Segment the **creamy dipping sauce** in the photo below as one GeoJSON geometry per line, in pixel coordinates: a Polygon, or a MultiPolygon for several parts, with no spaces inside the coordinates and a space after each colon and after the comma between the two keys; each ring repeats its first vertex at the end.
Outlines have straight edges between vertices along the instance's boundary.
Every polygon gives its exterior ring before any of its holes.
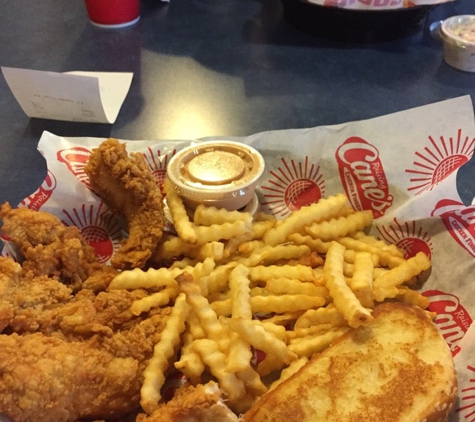
{"type": "Polygon", "coordinates": [[[241,209],[251,202],[254,198],[255,189],[265,167],[264,160],[260,153],[250,146],[236,142],[226,141],[212,141],[195,144],[180,151],[171,159],[167,169],[168,177],[187,206],[192,209],[201,203],[231,210],[241,209]]]}

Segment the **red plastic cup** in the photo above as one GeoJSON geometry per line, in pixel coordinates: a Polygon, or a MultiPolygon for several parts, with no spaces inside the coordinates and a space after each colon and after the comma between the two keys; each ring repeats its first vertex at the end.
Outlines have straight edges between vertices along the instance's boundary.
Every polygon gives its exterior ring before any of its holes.
{"type": "Polygon", "coordinates": [[[85,0],[85,2],[89,18],[92,24],[99,27],[108,28],[120,28],[130,26],[139,21],[140,17],[140,0],[85,0]]]}

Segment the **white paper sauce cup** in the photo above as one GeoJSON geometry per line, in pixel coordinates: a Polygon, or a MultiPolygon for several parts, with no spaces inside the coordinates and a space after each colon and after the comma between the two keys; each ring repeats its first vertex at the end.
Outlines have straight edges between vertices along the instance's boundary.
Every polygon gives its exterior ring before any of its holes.
{"type": "Polygon", "coordinates": [[[179,151],[170,161],[167,170],[168,177],[188,208],[194,209],[198,204],[202,204],[230,210],[238,210],[256,202],[255,192],[258,182],[264,171],[265,165],[262,155],[252,147],[241,143],[229,141],[210,141],[196,144],[179,151]]]}
{"type": "Polygon", "coordinates": [[[451,17],[443,21],[441,27],[440,34],[444,44],[444,59],[447,64],[457,69],[468,72],[475,72],[475,15],[460,15],[451,17]]]}

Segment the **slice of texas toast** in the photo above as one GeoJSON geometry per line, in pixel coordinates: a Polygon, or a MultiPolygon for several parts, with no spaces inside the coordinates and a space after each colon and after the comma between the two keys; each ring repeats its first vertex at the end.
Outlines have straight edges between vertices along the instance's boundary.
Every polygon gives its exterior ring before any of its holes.
{"type": "Polygon", "coordinates": [[[348,332],[322,353],[314,356],[301,370],[260,399],[243,417],[244,422],[280,421],[350,422],[428,422],[445,421],[453,406],[457,388],[455,371],[451,353],[445,341],[435,326],[421,309],[401,303],[380,304],[373,312],[374,320],[368,326],[355,329],[348,332]]]}

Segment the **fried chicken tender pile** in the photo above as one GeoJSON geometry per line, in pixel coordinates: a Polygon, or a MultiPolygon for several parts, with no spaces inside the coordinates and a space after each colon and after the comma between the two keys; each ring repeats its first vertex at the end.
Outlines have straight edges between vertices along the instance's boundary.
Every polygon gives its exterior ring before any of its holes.
{"type": "Polygon", "coordinates": [[[104,201],[111,210],[127,220],[129,236],[114,255],[111,262],[113,267],[123,270],[143,267],[155,249],[161,238],[165,220],[163,210],[161,191],[157,181],[151,172],[142,153],[127,153],[125,144],[121,143],[116,139],[110,138],[102,142],[99,147],[93,150],[85,169],[93,189],[104,201]]]}
{"type": "Polygon", "coordinates": [[[16,422],[44,421],[69,422],[83,420],[116,420],[140,409],[140,389],[143,382],[143,372],[170,314],[170,308],[161,308],[136,316],[129,310],[132,302],[149,294],[142,290],[107,290],[107,286],[118,271],[110,266],[96,262],[92,248],[82,239],[79,229],[65,226],[55,217],[47,213],[24,209],[12,209],[7,203],[1,207],[0,217],[3,221],[2,233],[18,247],[24,259],[21,264],[8,257],[0,257],[0,412],[9,416],[16,422]]]}
{"type": "Polygon", "coordinates": [[[41,275],[58,279],[74,291],[78,291],[84,287],[100,289],[105,289],[118,272],[109,266],[101,265],[96,259],[94,250],[82,237],[80,229],[74,226],[64,226],[59,218],[51,214],[44,212],[36,213],[26,208],[13,209],[6,203],[0,207],[0,217],[3,221],[2,233],[16,245],[25,259],[23,266],[23,270],[29,279],[41,275]]]}

